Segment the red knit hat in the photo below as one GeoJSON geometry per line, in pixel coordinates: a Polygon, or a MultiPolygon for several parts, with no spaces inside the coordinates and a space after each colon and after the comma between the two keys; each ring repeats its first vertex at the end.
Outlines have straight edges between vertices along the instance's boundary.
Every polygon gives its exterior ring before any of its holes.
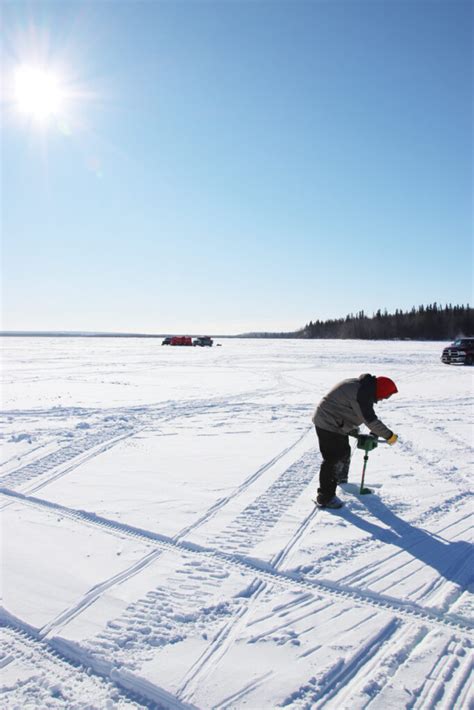
{"type": "Polygon", "coordinates": [[[382,377],[376,377],[376,397],[377,401],[389,398],[392,395],[398,392],[398,390],[394,382],[389,378],[381,376],[382,377]]]}

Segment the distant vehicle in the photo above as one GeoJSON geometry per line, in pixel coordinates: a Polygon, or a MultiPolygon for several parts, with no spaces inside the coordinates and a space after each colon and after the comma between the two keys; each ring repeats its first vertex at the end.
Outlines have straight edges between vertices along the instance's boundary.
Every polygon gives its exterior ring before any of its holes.
{"type": "Polygon", "coordinates": [[[162,342],[161,345],[170,345],[171,343],[172,338],[170,337],[165,337],[162,342]]]}
{"type": "Polygon", "coordinates": [[[171,338],[170,345],[173,346],[191,346],[193,345],[192,338],[188,336],[174,336],[171,338]]]}
{"type": "Polygon", "coordinates": [[[446,364],[453,364],[474,365],[474,337],[468,337],[466,338],[461,338],[456,340],[450,345],[444,349],[441,358],[442,362],[446,364]]]}
{"type": "Polygon", "coordinates": [[[194,339],[193,344],[195,346],[202,346],[200,347],[208,346],[212,346],[213,344],[213,339],[208,336],[202,336],[194,339]]]}

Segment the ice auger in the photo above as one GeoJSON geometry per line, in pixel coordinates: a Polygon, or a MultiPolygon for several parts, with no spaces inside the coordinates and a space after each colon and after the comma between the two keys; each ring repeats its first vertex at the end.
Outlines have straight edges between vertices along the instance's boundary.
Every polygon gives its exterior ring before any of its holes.
{"type": "Polygon", "coordinates": [[[357,448],[365,451],[364,460],[361,483],[359,494],[368,494],[372,493],[371,489],[364,487],[365,475],[368,460],[368,456],[369,452],[378,447],[378,443],[385,441],[382,439],[379,440],[376,436],[369,434],[359,434],[357,437],[357,448]]]}

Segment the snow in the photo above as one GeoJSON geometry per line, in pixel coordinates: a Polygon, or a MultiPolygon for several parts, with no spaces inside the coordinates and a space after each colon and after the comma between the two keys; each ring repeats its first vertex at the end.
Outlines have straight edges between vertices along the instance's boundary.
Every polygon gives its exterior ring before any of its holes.
{"type": "Polygon", "coordinates": [[[443,343],[221,339],[222,348],[164,348],[155,339],[3,338],[3,418],[0,497],[2,545],[1,676],[2,708],[292,708],[299,709],[472,708],[472,570],[470,474],[472,470],[472,369],[440,364],[443,343]],[[339,380],[365,372],[389,376],[397,382],[400,394],[376,406],[379,416],[400,436],[396,446],[381,445],[369,455],[366,479],[373,495],[358,494],[363,452],[354,451],[349,482],[338,490],[346,506],[339,511],[317,511],[312,504],[321,460],[311,419],[315,404],[339,380]]]}

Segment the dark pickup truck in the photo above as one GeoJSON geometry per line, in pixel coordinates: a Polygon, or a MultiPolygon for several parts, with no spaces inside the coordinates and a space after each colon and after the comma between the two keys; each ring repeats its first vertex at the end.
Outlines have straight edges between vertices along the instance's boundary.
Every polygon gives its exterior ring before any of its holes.
{"type": "Polygon", "coordinates": [[[442,362],[446,364],[454,364],[473,365],[474,361],[474,337],[456,339],[453,343],[444,349],[441,358],[442,362]]]}
{"type": "Polygon", "coordinates": [[[196,338],[193,342],[194,347],[195,346],[199,346],[203,347],[207,346],[211,346],[213,345],[213,341],[211,337],[207,336],[201,336],[196,338]]]}

